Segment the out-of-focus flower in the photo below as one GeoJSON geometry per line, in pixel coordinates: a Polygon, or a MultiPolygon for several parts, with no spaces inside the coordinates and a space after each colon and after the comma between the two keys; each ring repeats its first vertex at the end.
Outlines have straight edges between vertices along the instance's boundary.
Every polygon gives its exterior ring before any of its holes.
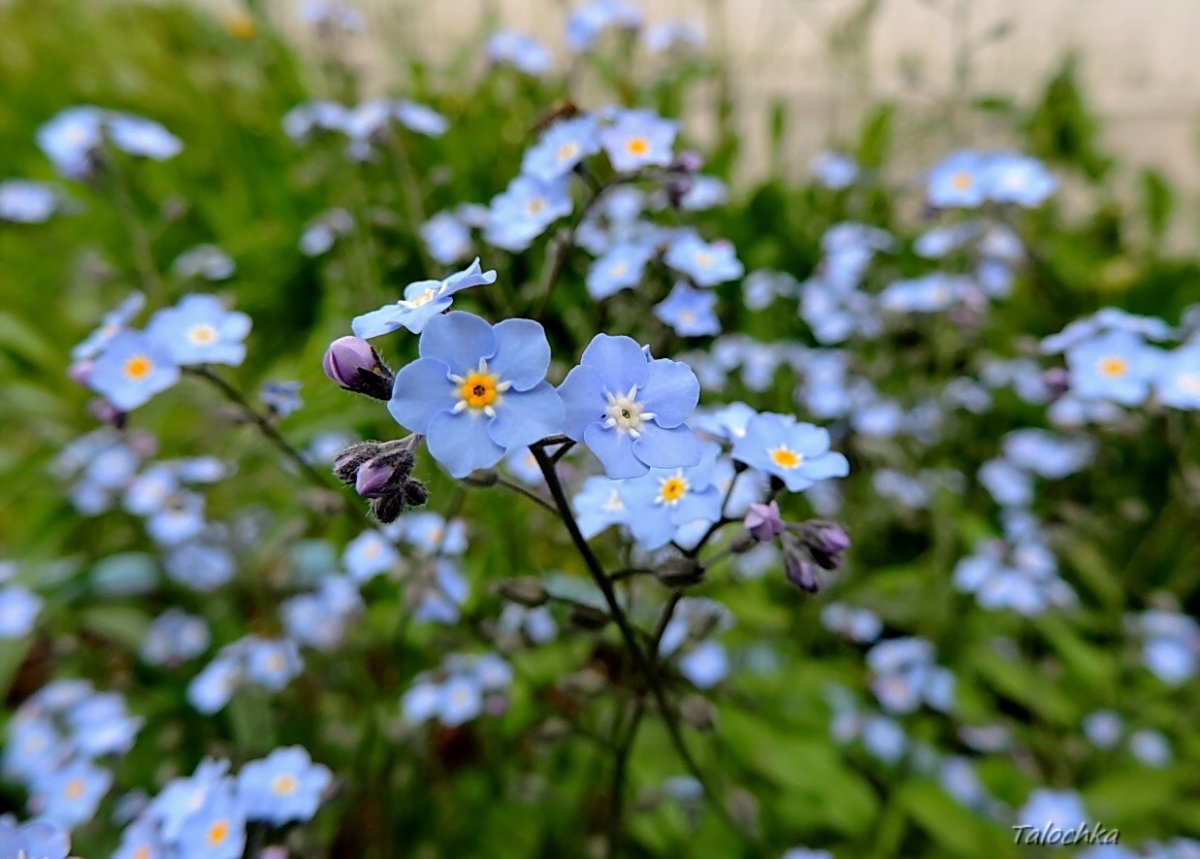
{"type": "Polygon", "coordinates": [[[449,309],[453,302],[452,296],[463,289],[495,283],[497,273],[493,270],[483,272],[478,257],[470,266],[441,280],[429,280],[414,282],[405,287],[403,299],[396,303],[353,318],[352,329],[356,336],[369,339],[394,331],[402,327],[413,333],[420,333],[433,317],[449,309]]]}
{"type": "Polygon", "coordinates": [[[667,167],[673,159],[673,147],[679,124],[646,110],[623,110],[616,113],[613,122],[600,131],[600,142],[615,170],[622,172],[631,172],[647,166],[667,167]]]}
{"type": "Polygon", "coordinates": [[[491,62],[509,64],[525,74],[537,77],[544,75],[550,69],[552,58],[549,50],[537,40],[525,34],[511,30],[501,30],[489,37],[486,49],[488,58],[491,62]]]}
{"type": "Polygon", "coordinates": [[[654,313],[659,320],[672,327],[678,335],[685,337],[693,337],[715,335],[721,332],[720,323],[715,312],[717,297],[712,291],[695,289],[680,281],[674,287],[666,299],[655,306],[654,313]]]}
{"type": "Polygon", "coordinates": [[[151,317],[147,326],[147,335],[164,345],[172,360],[179,365],[216,363],[237,366],[244,360],[246,348],[243,342],[251,327],[251,320],[246,314],[225,309],[219,300],[209,295],[191,294],[185,296],[173,307],[160,310],[151,317]]]}
{"type": "Polygon", "coordinates": [[[45,223],[61,206],[61,197],[53,188],[42,183],[19,179],[0,182],[0,221],[29,224],[45,223]]]}
{"type": "Polygon", "coordinates": [[[567,176],[551,182],[543,182],[530,176],[520,175],[513,179],[505,191],[493,198],[490,205],[488,221],[484,233],[484,239],[491,245],[515,252],[525,249],[555,221],[571,213],[572,207],[567,176]]]}
{"type": "Polygon", "coordinates": [[[554,123],[548,128],[536,144],[528,149],[522,159],[521,172],[545,183],[553,182],[571,171],[585,158],[599,151],[600,145],[596,118],[588,114],[554,123]]]}
{"type": "Polygon", "coordinates": [[[180,379],[180,371],[166,344],[145,333],[123,329],[107,341],[88,374],[88,385],[115,406],[123,411],[129,411],[147,402],[156,394],[174,385],[180,379]]]}
{"type": "Polygon", "coordinates": [[[315,814],[323,795],[332,782],[332,773],[324,765],[314,764],[306,750],[298,746],[274,749],[266,758],[246,763],[238,774],[238,797],[243,812],[250,820],[262,820],[277,826],[296,821],[309,821],[315,814]]]}

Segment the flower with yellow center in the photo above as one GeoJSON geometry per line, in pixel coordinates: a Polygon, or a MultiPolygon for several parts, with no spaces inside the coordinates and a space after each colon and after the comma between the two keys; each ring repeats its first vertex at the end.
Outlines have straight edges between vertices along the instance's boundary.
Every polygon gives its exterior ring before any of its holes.
{"type": "Polygon", "coordinates": [[[1128,371],[1128,362],[1123,358],[1119,356],[1108,356],[1100,360],[1097,365],[1098,369],[1101,374],[1110,378],[1119,378],[1125,375],[1128,371]]]}
{"type": "Polygon", "coordinates": [[[527,201],[525,206],[527,214],[531,216],[535,216],[539,214],[545,209],[547,204],[544,197],[533,197],[527,201]]]}
{"type": "Polygon", "coordinates": [[[138,382],[142,381],[149,376],[154,368],[154,363],[147,355],[137,354],[126,359],[123,366],[123,371],[126,378],[131,381],[138,382]]]}
{"type": "Polygon", "coordinates": [[[76,778],[70,780],[66,785],[63,792],[67,799],[73,800],[77,799],[83,795],[86,789],[86,784],[82,778],[76,778]]]}
{"type": "Polygon", "coordinates": [[[804,460],[804,456],[801,454],[792,450],[785,445],[781,445],[768,451],[768,454],[773,462],[780,467],[786,469],[793,469],[799,466],[804,460]]]}
{"type": "Polygon", "coordinates": [[[711,266],[713,261],[712,255],[706,251],[698,251],[695,255],[694,259],[697,265],[703,268],[707,268],[711,266]]]}
{"type": "Polygon", "coordinates": [[[495,416],[495,407],[502,399],[501,395],[511,388],[511,382],[503,381],[495,374],[489,371],[486,358],[481,358],[477,369],[469,372],[463,376],[452,374],[448,377],[456,387],[459,400],[452,409],[457,414],[468,410],[471,415],[483,414],[490,418],[495,416]]]}

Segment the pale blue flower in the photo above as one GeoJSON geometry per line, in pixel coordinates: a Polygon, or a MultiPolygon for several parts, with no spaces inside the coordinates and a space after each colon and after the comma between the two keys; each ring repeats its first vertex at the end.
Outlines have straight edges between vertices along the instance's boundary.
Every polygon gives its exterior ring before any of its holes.
{"type": "Polygon", "coordinates": [[[52,187],[41,183],[19,179],[0,182],[0,220],[15,223],[33,224],[44,223],[57,211],[60,205],[60,196],[52,187]]]}
{"type": "Polygon", "coordinates": [[[145,333],[123,329],[111,337],[95,361],[88,376],[88,385],[121,411],[129,411],[147,402],[156,394],[174,385],[180,378],[179,366],[173,359],[168,345],[145,333]]]}
{"type": "Polygon", "coordinates": [[[543,182],[530,176],[520,175],[511,181],[505,191],[493,198],[490,205],[488,222],[485,228],[484,239],[491,245],[515,252],[524,250],[554,222],[571,213],[573,206],[569,191],[568,177],[564,176],[551,182],[543,182]]]}
{"type": "Polygon", "coordinates": [[[709,287],[742,277],[744,270],[742,263],[737,259],[735,250],[729,241],[706,242],[690,230],[681,233],[671,242],[663,258],[665,263],[675,270],[688,276],[698,286],[709,287]]]}
{"type": "Polygon", "coordinates": [[[1108,400],[1127,406],[1139,405],[1145,400],[1160,369],[1162,353],[1146,344],[1142,338],[1133,332],[1119,330],[1106,333],[1069,348],[1066,355],[1072,393],[1084,399],[1108,400]]]}
{"type": "Polygon", "coordinates": [[[540,77],[550,69],[552,59],[550,51],[536,39],[514,30],[501,30],[489,37],[486,49],[489,60],[495,63],[505,63],[530,76],[540,77]]]}
{"type": "Polygon", "coordinates": [[[414,282],[405,287],[403,299],[398,302],[356,317],[352,322],[352,331],[356,336],[368,339],[392,332],[402,327],[413,333],[420,333],[435,316],[449,309],[453,302],[453,295],[466,288],[495,283],[497,274],[494,270],[482,271],[480,261],[477,257],[470,266],[441,280],[427,280],[414,282]]]}
{"type": "Polygon", "coordinates": [[[685,423],[699,400],[699,382],[686,364],[668,359],[654,359],[631,338],[598,334],[584,351],[580,365],[572,369],[558,389],[566,409],[565,435],[586,444],[601,462],[608,477],[615,479],[641,477],[652,468],[690,467],[700,462],[701,444],[685,423]]]}
{"type": "Polygon", "coordinates": [[[323,765],[313,763],[307,751],[299,746],[274,749],[266,758],[245,763],[238,775],[237,786],[241,808],[248,819],[265,821],[277,827],[290,822],[311,820],[319,806],[323,795],[332,783],[332,773],[323,765]]]}
{"type": "Polygon", "coordinates": [[[399,370],[389,410],[398,423],[425,436],[429,452],[456,477],[463,477],[475,469],[493,466],[507,453],[559,432],[563,421],[563,405],[554,389],[544,381],[550,358],[550,348],[541,325],[527,319],[508,319],[494,326],[469,313],[454,312],[432,319],[422,334],[419,346],[420,358],[399,370]]]}
{"type": "Polygon", "coordinates": [[[600,141],[614,169],[620,172],[630,172],[649,166],[666,167],[674,158],[673,148],[678,129],[677,122],[664,119],[650,110],[617,110],[613,122],[600,131],[600,141]]]}
{"type": "Polygon", "coordinates": [[[654,314],[658,319],[668,325],[681,337],[694,337],[715,335],[720,333],[721,327],[715,311],[717,297],[713,291],[696,289],[683,282],[677,282],[666,299],[654,307],[654,314]]]}
{"type": "Polygon", "coordinates": [[[590,265],[585,281],[588,293],[594,300],[602,300],[622,290],[635,287],[641,282],[646,266],[653,254],[653,248],[643,242],[621,242],[610,247],[590,265]]]}
{"type": "Polygon", "coordinates": [[[783,481],[789,491],[795,492],[805,490],[820,481],[835,477],[845,477],[849,472],[849,463],[843,454],[831,451],[828,431],[810,424],[797,422],[793,416],[762,412],[748,422],[745,435],[736,440],[732,451],[735,459],[783,481]]]}
{"type": "Polygon", "coordinates": [[[244,341],[251,327],[251,320],[246,314],[227,310],[218,299],[210,295],[190,294],[185,296],[173,307],[160,310],[151,317],[147,326],[147,335],[164,345],[172,360],[178,365],[188,365],[213,363],[237,366],[244,361],[246,349],[244,341]]]}
{"type": "Polygon", "coordinates": [[[526,151],[522,161],[521,172],[545,183],[550,183],[569,173],[585,158],[598,152],[600,147],[596,117],[585,115],[555,123],[546,130],[536,144],[526,151]]]}

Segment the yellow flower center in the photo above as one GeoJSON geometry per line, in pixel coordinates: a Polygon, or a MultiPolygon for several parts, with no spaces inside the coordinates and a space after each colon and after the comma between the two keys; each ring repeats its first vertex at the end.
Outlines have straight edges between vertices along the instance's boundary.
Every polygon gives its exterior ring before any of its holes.
{"type": "Polygon", "coordinates": [[[626,143],[626,148],[629,154],[636,156],[644,156],[649,150],[649,141],[644,137],[636,136],[629,139],[626,143]]]}
{"type": "Polygon", "coordinates": [[[214,342],[217,338],[217,333],[215,328],[211,325],[202,323],[194,326],[188,331],[188,337],[191,342],[197,345],[208,345],[214,342]]]}
{"type": "Polygon", "coordinates": [[[85,782],[79,777],[68,782],[64,789],[64,793],[67,798],[72,800],[77,799],[82,796],[86,788],[85,782]]]}
{"type": "Polygon", "coordinates": [[[143,844],[136,849],[133,855],[133,859],[150,859],[151,854],[149,846],[143,844]]]}
{"type": "Polygon", "coordinates": [[[625,506],[617,490],[614,489],[603,506],[605,510],[614,511],[618,511],[623,510],[625,506]]]}
{"type": "Polygon", "coordinates": [[[973,178],[970,173],[963,171],[955,174],[950,181],[951,186],[957,190],[964,190],[970,187],[973,183],[973,178]]]}
{"type": "Polygon", "coordinates": [[[610,275],[615,278],[623,277],[628,272],[628,267],[626,263],[622,262],[617,262],[610,268],[610,275]]]}
{"type": "Polygon", "coordinates": [[[230,826],[228,822],[223,820],[219,820],[212,824],[207,833],[206,840],[211,845],[219,845],[225,842],[230,832],[230,826]]]}
{"type": "Polygon", "coordinates": [[[680,312],[679,318],[681,323],[690,324],[696,321],[696,316],[694,312],[689,310],[685,310],[680,312]]]}
{"type": "Polygon", "coordinates": [[[1188,393],[1200,393],[1200,374],[1190,373],[1180,375],[1177,381],[1179,388],[1188,393]]]}
{"type": "Polygon", "coordinates": [[[684,477],[680,473],[670,477],[662,479],[660,483],[660,489],[657,502],[671,506],[676,504],[688,493],[689,485],[684,477]]]}
{"type": "Polygon", "coordinates": [[[497,398],[496,383],[495,377],[490,374],[478,372],[472,372],[466,376],[460,386],[460,396],[470,409],[478,410],[493,404],[497,398]]]}
{"type": "Polygon", "coordinates": [[[284,796],[288,796],[295,792],[298,787],[298,780],[294,775],[288,774],[281,774],[272,779],[271,788],[274,794],[284,796]]]}
{"type": "Polygon", "coordinates": [[[774,463],[780,467],[786,469],[793,469],[800,465],[803,460],[803,455],[791,450],[784,445],[782,445],[767,452],[774,463]]]}
{"type": "Polygon", "coordinates": [[[1120,377],[1126,374],[1128,367],[1128,362],[1124,359],[1118,356],[1111,356],[1101,360],[1098,365],[1100,373],[1109,377],[1120,377]]]}
{"type": "Polygon", "coordinates": [[[137,355],[129,357],[125,362],[123,370],[126,377],[132,381],[139,382],[143,380],[150,374],[153,369],[153,363],[147,356],[141,355],[137,355]]]}
{"type": "Polygon", "coordinates": [[[565,162],[575,157],[579,150],[579,145],[572,141],[561,145],[557,151],[557,159],[560,163],[565,162]]]}
{"type": "Polygon", "coordinates": [[[702,251],[696,253],[695,258],[695,263],[704,269],[712,265],[712,257],[710,253],[702,251]]]}
{"type": "Polygon", "coordinates": [[[546,202],[544,198],[540,197],[534,197],[527,202],[526,207],[527,213],[531,215],[537,215],[545,208],[546,202]]]}

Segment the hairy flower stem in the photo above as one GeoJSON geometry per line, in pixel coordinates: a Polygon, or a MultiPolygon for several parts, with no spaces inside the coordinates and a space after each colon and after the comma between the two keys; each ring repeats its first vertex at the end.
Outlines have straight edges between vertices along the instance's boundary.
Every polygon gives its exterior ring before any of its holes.
{"type": "Polygon", "coordinates": [[[647,684],[661,715],[672,745],[688,772],[701,785],[707,803],[731,829],[745,837],[750,837],[731,817],[721,802],[717,798],[709,782],[686,745],[677,714],[669,703],[654,655],[647,656],[638,641],[637,633],[618,601],[611,580],[580,530],[554,466],[542,445],[552,442],[547,440],[532,445],[531,449],[546,481],[559,512],[573,542],[595,583],[601,590],[611,615],[623,638],[628,652],[647,684]]]}
{"type": "Polygon", "coordinates": [[[184,372],[199,377],[215,387],[234,405],[241,411],[244,417],[252,423],[283,453],[292,460],[312,483],[322,489],[331,490],[331,483],[326,476],[312,466],[310,462],[280,434],[278,430],[264,414],[259,411],[232,385],[205,366],[183,368],[184,372]]]}

